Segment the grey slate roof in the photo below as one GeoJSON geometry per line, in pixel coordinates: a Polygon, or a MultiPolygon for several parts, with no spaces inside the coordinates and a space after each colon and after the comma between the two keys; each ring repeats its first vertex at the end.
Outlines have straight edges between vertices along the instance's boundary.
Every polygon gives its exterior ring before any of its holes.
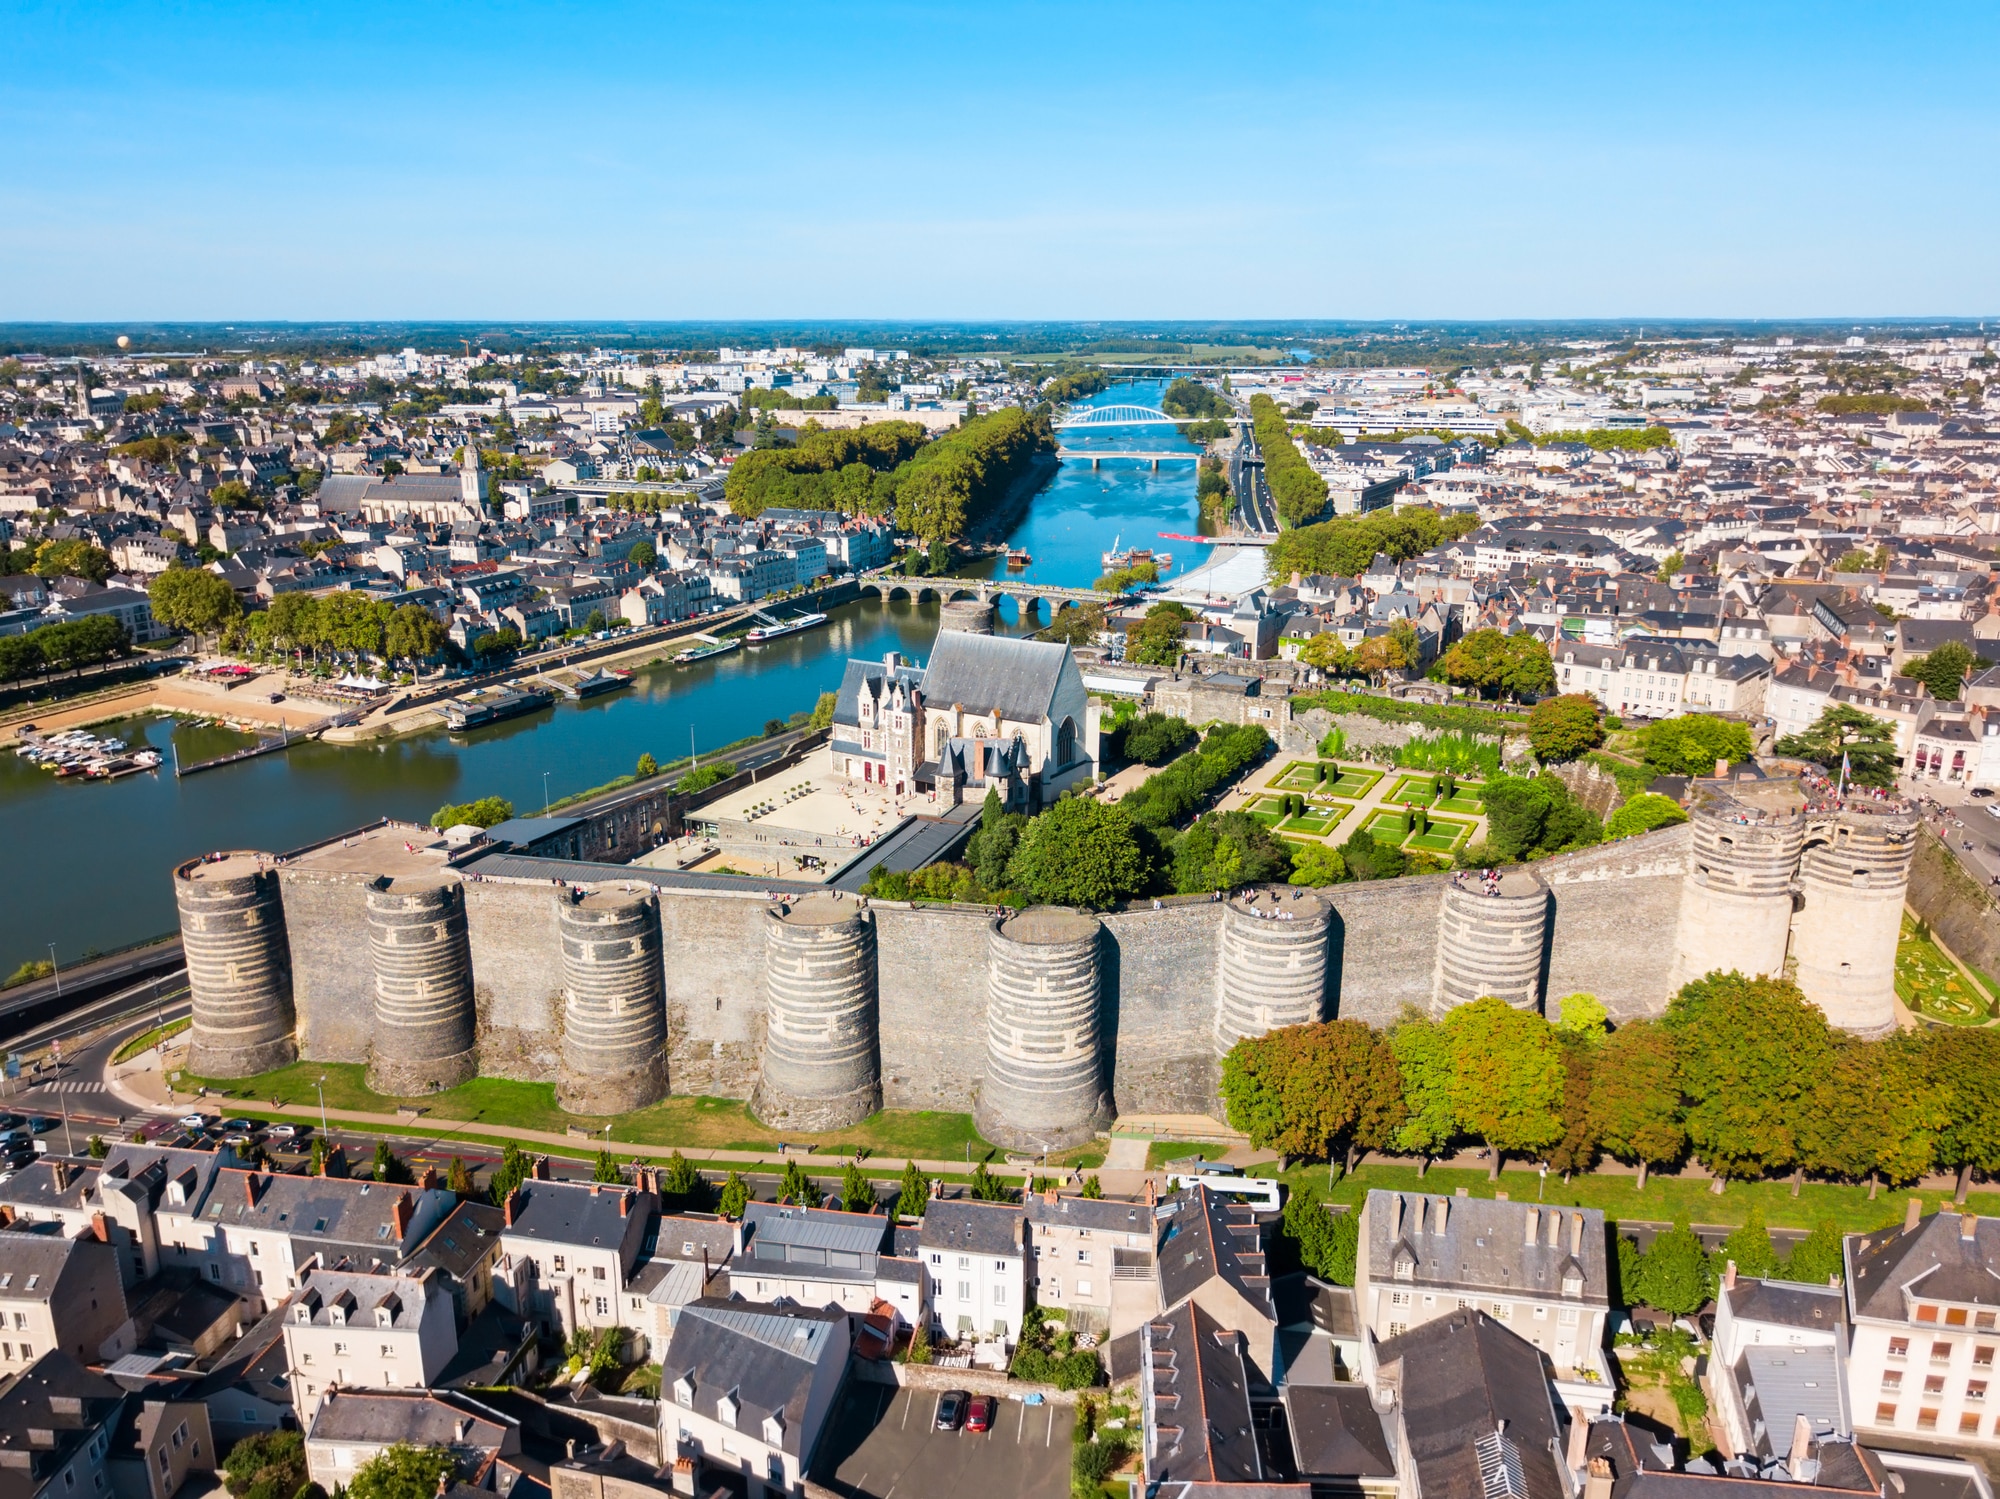
{"type": "Polygon", "coordinates": [[[503,1450],[518,1450],[519,1440],[516,1423],[482,1403],[454,1391],[360,1391],[329,1387],[307,1433],[308,1441],[372,1445],[442,1446],[457,1452],[489,1456],[503,1450]]]}
{"type": "Polygon", "coordinates": [[[46,1353],[0,1393],[0,1499],[27,1499],[67,1465],[92,1433],[117,1418],[127,1397],[115,1384],[84,1369],[63,1352],[46,1353]]]}
{"type": "Polygon", "coordinates": [[[429,1289],[421,1278],[395,1274],[381,1275],[312,1268],[292,1299],[289,1320],[292,1325],[381,1327],[380,1314],[388,1314],[388,1328],[409,1330],[420,1326],[429,1289]],[[333,1314],[337,1308],[345,1320],[336,1324],[333,1314]]]}
{"type": "Polygon", "coordinates": [[[1732,1315],[1739,1319],[1826,1333],[1836,1333],[1844,1320],[1844,1297],[1840,1288],[1796,1283],[1770,1279],[1739,1278],[1734,1287],[1720,1290],[1718,1295],[1727,1297],[1732,1315]]]}
{"type": "Polygon", "coordinates": [[[1150,1360],[1145,1417],[1153,1438],[1146,1464],[1147,1484],[1162,1484],[1162,1492],[1174,1492],[1176,1483],[1260,1484],[1266,1477],[1251,1415],[1248,1371],[1239,1338],[1191,1302],[1171,1310],[1141,1330],[1150,1360]]]}
{"type": "Polygon", "coordinates": [[[1582,1305],[1609,1306],[1606,1237],[1601,1210],[1545,1207],[1534,1204],[1375,1190],[1367,1194],[1365,1253],[1371,1281],[1388,1282],[1401,1259],[1410,1261],[1409,1281],[1416,1285],[1572,1300],[1582,1305]],[[1574,1268],[1581,1271],[1581,1294],[1564,1297],[1563,1284],[1574,1268]],[[1527,1242],[1530,1222],[1534,1227],[1534,1243],[1527,1242]]]}
{"type": "Polygon", "coordinates": [[[523,1183],[515,1202],[512,1222],[502,1232],[556,1245],[619,1249],[629,1259],[637,1254],[648,1219],[657,1210],[657,1199],[650,1193],[624,1187],[536,1180],[523,1183]]]}
{"type": "Polygon", "coordinates": [[[1023,1255],[1025,1213],[1020,1206],[980,1201],[933,1199],[927,1203],[919,1237],[922,1249],[997,1256],[1023,1255]]]}
{"type": "Polygon", "coordinates": [[[1261,1233],[1248,1209],[1198,1182],[1162,1203],[1155,1246],[1156,1274],[1163,1306],[1177,1306],[1213,1277],[1225,1280],[1253,1305],[1262,1306],[1275,1321],[1261,1233]]]}
{"type": "Polygon", "coordinates": [[[1796,1348],[1758,1345],[1745,1348],[1733,1371],[1751,1425],[1752,1445],[1765,1458],[1789,1452],[1798,1415],[1806,1416],[1815,1440],[1851,1431],[1853,1424],[1847,1410],[1839,1353],[1831,1347],[1796,1348]]]}
{"type": "Polygon", "coordinates": [[[678,1403],[676,1384],[689,1377],[693,1384],[692,1409],[714,1419],[719,1399],[732,1394],[738,1405],[737,1428],[761,1435],[765,1418],[777,1412],[783,1417],[782,1448],[801,1458],[804,1419],[815,1370],[822,1358],[845,1355],[847,1314],[837,1308],[810,1309],[788,1303],[768,1304],[708,1297],[684,1305],[663,1361],[662,1402],[678,1403]]]}
{"type": "Polygon", "coordinates": [[[500,1209],[489,1204],[468,1199],[460,1202],[405,1262],[404,1268],[412,1273],[434,1265],[456,1280],[464,1280],[485,1257],[496,1251],[504,1217],[500,1209]]]}
{"type": "Polygon", "coordinates": [[[1651,1432],[1629,1425],[1613,1416],[1593,1423],[1586,1438],[1586,1461],[1607,1463],[1612,1475],[1611,1499],[1795,1499],[1802,1493],[1842,1492],[1873,1495],[1883,1492],[1885,1473],[1879,1458],[1850,1440],[1817,1442],[1812,1455],[1817,1467],[1811,1488],[1786,1478],[1764,1477],[1759,1466],[1745,1462],[1729,1463],[1727,1473],[1711,1460],[1711,1472],[1673,1471],[1676,1459],[1671,1446],[1662,1446],[1651,1432]]]}
{"type": "Polygon", "coordinates": [[[1542,1354],[1530,1344],[1478,1311],[1459,1311],[1380,1344],[1377,1364],[1400,1388],[1399,1399],[1419,1491],[1428,1499],[1487,1499],[1476,1443],[1489,1438],[1518,1462],[1528,1499],[1569,1499],[1569,1484],[1560,1467],[1557,1424],[1542,1354]]]}
{"type": "Polygon", "coordinates": [[[1393,1438],[1385,1431],[1382,1415],[1375,1410],[1369,1389],[1361,1383],[1325,1386],[1287,1386],[1282,1397],[1287,1413],[1295,1464],[1299,1474],[1320,1479],[1343,1477],[1394,1478],[1393,1438]]]}
{"type": "Polygon", "coordinates": [[[1150,1236],[1154,1226],[1153,1210],[1145,1205],[1109,1199],[1095,1199],[1060,1194],[1052,1204],[1039,1195],[1030,1195],[1024,1205],[1029,1224],[1047,1224],[1105,1232],[1126,1233],[1150,1236]]]}
{"type": "Polygon", "coordinates": [[[199,1214],[200,1221],[289,1234],[305,1253],[320,1252],[329,1264],[353,1254],[395,1262],[417,1225],[446,1211],[452,1200],[447,1192],[343,1178],[276,1175],[228,1170],[217,1180],[199,1214]],[[403,1232],[398,1232],[395,1216],[398,1201],[405,1201],[408,1214],[403,1232]],[[255,1203],[251,1202],[248,1184],[255,1181],[255,1203]]]}
{"type": "Polygon", "coordinates": [[[1067,645],[999,636],[974,635],[953,630],[939,633],[921,685],[926,703],[940,708],[958,705],[982,714],[997,710],[1004,719],[1034,723],[1048,718],[1065,671],[1076,673],[1067,645]]]}
{"type": "Polygon", "coordinates": [[[1904,1301],[1905,1287],[1915,1297],[2000,1309],[2000,1219],[1940,1212],[1921,1219],[1916,1229],[1847,1237],[1845,1242],[1851,1315],[1903,1321],[1910,1316],[1904,1301]]]}

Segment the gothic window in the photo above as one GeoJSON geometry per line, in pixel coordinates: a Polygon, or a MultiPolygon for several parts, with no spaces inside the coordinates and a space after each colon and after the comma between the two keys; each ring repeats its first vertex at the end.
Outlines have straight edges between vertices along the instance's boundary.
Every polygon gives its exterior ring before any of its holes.
{"type": "Polygon", "coordinates": [[[1058,766],[1066,766],[1077,758],[1076,727],[1073,719],[1066,717],[1063,721],[1058,732],[1055,758],[1058,766]]]}

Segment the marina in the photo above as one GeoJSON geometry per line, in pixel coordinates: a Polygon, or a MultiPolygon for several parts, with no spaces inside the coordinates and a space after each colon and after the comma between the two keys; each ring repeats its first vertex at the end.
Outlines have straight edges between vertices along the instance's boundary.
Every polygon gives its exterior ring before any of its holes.
{"type": "Polygon", "coordinates": [[[44,736],[29,729],[22,732],[15,754],[60,779],[110,780],[159,768],[163,756],[151,747],[131,751],[125,739],[112,736],[100,736],[78,728],[44,736]]]}

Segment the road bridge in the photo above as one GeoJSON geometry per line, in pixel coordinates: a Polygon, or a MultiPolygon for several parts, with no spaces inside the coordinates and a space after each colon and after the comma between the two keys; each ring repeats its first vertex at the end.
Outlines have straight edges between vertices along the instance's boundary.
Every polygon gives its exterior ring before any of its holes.
{"type": "Polygon", "coordinates": [[[1005,597],[1014,599],[1024,619],[1047,615],[1050,619],[1064,604],[1095,605],[1120,602],[1135,596],[1005,579],[911,578],[905,579],[883,576],[863,580],[859,586],[863,594],[873,594],[885,602],[898,599],[920,602],[948,603],[959,600],[973,600],[990,605],[1005,597]]]}
{"type": "Polygon", "coordinates": [[[1188,461],[1198,463],[1206,454],[1200,451],[1164,452],[1133,450],[1098,450],[1059,448],[1056,455],[1059,460],[1088,460],[1093,468],[1107,460],[1128,460],[1148,462],[1156,471],[1162,462],[1188,461]]]}
{"type": "MultiPolygon", "coordinates": [[[[1122,426],[1166,425],[1179,426],[1194,420],[1210,419],[1173,416],[1158,408],[1138,405],[1114,404],[1084,408],[1074,408],[1052,424],[1056,429],[1091,428],[1122,426]]],[[[1248,421],[1245,417],[1232,414],[1214,419],[1238,423],[1248,421]]]]}

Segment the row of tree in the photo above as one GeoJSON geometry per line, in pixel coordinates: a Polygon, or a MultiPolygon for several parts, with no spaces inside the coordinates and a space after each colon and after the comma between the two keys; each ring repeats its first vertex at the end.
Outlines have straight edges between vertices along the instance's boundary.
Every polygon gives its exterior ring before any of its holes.
{"type": "Polygon", "coordinates": [[[1195,420],[1223,419],[1233,414],[1233,408],[1225,398],[1201,383],[1186,377],[1177,377],[1166,389],[1161,399],[1161,408],[1169,415],[1195,420]]]}
{"type": "Polygon", "coordinates": [[[753,518],[772,506],[828,510],[849,514],[891,515],[895,507],[894,471],[922,449],[928,438],[920,423],[887,420],[851,429],[808,432],[792,447],[759,448],[736,459],[724,488],[734,514],[753,518]]]}
{"type": "Polygon", "coordinates": [[[131,647],[130,631],[111,615],[93,615],[46,625],[20,635],[0,637],[0,682],[11,682],[55,671],[74,671],[126,655],[131,647]]]}
{"type": "Polygon", "coordinates": [[[1326,481],[1314,471],[1293,442],[1283,414],[1269,395],[1253,395],[1250,403],[1253,431],[1264,461],[1265,479],[1273,497],[1282,527],[1299,527],[1319,516],[1326,508],[1329,490],[1326,481]]]}
{"type": "Polygon", "coordinates": [[[437,657],[448,645],[448,633],[431,612],[414,603],[395,606],[360,592],[344,590],[320,594],[280,593],[265,608],[249,616],[231,634],[258,652],[310,652],[316,661],[323,651],[337,656],[366,657],[416,664],[437,657]]]}
{"type": "Polygon", "coordinates": [[[1434,1158],[1470,1138],[1490,1147],[1495,1175],[1503,1152],[1537,1158],[1563,1173],[1591,1170],[1605,1154],[1645,1172],[1693,1157],[1719,1177],[1749,1179],[1790,1172],[1848,1181],[1910,1182],[1935,1168],[2000,1173],[2000,1032],[1956,1027],[1864,1040],[1831,1028],[1822,1012],[1787,981],[1714,973],[1681,989],[1663,1016],[1606,1027],[1603,1007],[1588,994],[1562,999],[1556,1023],[1489,997],[1452,1010],[1440,1021],[1412,1011],[1383,1033],[1352,1019],[1285,1028],[1237,1043],[1223,1061],[1222,1090],[1231,1122],[1261,1146],[1313,1159],[1377,1149],[1434,1158]]]}
{"type": "Polygon", "coordinates": [[[1354,578],[1364,573],[1378,553],[1397,563],[1463,536],[1478,526],[1476,514],[1441,515],[1430,507],[1414,506],[1402,509],[1385,509],[1284,531],[1267,550],[1270,578],[1282,584],[1294,573],[1354,578]]]}

